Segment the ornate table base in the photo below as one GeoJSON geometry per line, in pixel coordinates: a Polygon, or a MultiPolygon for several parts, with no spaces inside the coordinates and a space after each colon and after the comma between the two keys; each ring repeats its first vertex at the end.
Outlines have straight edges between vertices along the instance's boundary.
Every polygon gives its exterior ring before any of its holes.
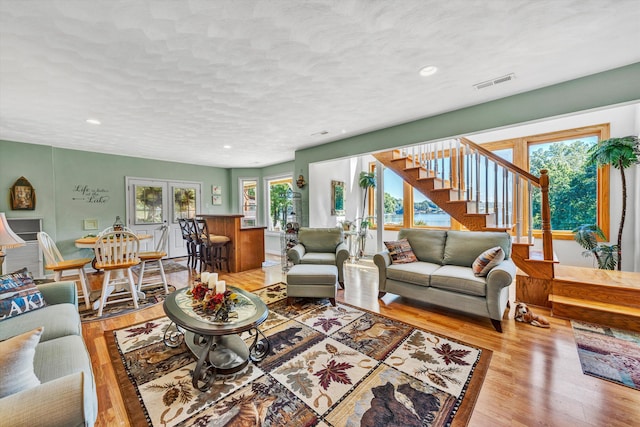
{"type": "Polygon", "coordinates": [[[238,334],[218,335],[202,335],[187,331],[177,325],[173,328],[173,321],[165,330],[163,341],[169,347],[176,348],[184,339],[190,350],[198,360],[192,376],[192,385],[201,391],[208,391],[219,375],[227,375],[235,373],[243,369],[247,366],[249,359],[255,363],[259,362],[264,359],[270,350],[270,342],[258,328],[249,329],[249,333],[253,335],[253,341],[249,347],[238,334]]]}

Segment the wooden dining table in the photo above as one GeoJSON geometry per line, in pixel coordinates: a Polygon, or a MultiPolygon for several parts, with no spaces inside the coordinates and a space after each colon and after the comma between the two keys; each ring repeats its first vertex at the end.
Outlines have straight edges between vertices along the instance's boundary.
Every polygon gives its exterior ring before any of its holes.
{"type": "MultiPolygon", "coordinates": [[[[98,240],[98,236],[86,236],[81,238],[76,239],[74,243],[77,248],[84,248],[93,249],[97,240],[98,240]]],[[[139,240],[145,240],[150,239],[154,236],[147,234],[139,234],[137,236],[139,240]]]]}

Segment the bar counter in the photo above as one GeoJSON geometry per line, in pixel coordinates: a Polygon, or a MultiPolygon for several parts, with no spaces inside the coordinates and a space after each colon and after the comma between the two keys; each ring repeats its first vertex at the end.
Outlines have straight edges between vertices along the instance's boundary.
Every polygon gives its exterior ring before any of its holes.
{"type": "Polygon", "coordinates": [[[208,229],[210,234],[227,236],[232,241],[228,247],[229,251],[229,268],[231,272],[239,272],[262,267],[262,264],[265,259],[265,252],[264,231],[266,227],[262,226],[242,227],[241,225],[244,215],[240,214],[223,214],[219,215],[205,214],[198,215],[206,220],[208,229]]]}

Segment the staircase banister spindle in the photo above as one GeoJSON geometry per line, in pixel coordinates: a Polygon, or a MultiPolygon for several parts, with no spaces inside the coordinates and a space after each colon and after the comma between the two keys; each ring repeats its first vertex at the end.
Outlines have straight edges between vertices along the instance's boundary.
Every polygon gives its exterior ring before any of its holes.
{"type": "Polygon", "coordinates": [[[465,143],[469,145],[479,152],[483,156],[488,158],[515,173],[517,173],[526,179],[530,180],[535,186],[540,187],[540,183],[539,178],[509,162],[490,151],[480,145],[473,142],[468,139],[464,137],[460,139],[465,143]]]}

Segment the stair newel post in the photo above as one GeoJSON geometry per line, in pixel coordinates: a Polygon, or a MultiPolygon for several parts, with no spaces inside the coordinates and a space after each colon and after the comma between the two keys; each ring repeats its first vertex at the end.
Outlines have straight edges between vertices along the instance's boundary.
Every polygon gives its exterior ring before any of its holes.
{"type": "Polygon", "coordinates": [[[528,187],[527,191],[528,191],[528,241],[530,244],[533,240],[533,207],[532,203],[533,193],[532,183],[529,179],[527,182],[528,187]]]}
{"type": "Polygon", "coordinates": [[[542,238],[543,236],[543,251],[545,260],[553,260],[553,250],[552,235],[550,217],[549,197],[548,193],[549,189],[549,178],[548,171],[542,168],[540,177],[541,197],[542,197],[541,204],[542,238]]]}
{"type": "Polygon", "coordinates": [[[522,224],[523,220],[522,209],[522,204],[521,187],[522,181],[519,174],[517,172],[514,177],[515,183],[514,211],[514,218],[516,222],[516,242],[519,243],[521,242],[522,232],[522,224]]]}

